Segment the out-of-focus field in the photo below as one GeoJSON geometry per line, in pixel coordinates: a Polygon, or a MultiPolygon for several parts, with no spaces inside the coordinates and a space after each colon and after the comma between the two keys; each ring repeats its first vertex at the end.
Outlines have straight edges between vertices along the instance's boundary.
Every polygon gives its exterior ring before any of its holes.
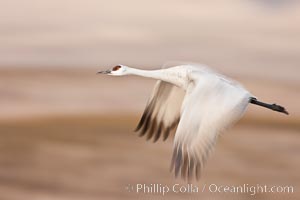
{"type": "MultiPolygon", "coordinates": [[[[106,199],[131,199],[135,198],[156,199],[177,199],[188,198],[197,199],[201,198],[218,199],[254,199],[250,194],[219,193],[212,193],[208,191],[192,194],[188,193],[178,194],[170,192],[163,197],[159,194],[138,194],[126,191],[125,187],[129,184],[143,183],[147,184],[156,183],[171,186],[176,183],[186,185],[183,181],[175,179],[168,170],[172,149],[172,141],[153,143],[138,137],[132,131],[139,117],[132,116],[91,116],[70,116],[38,119],[19,122],[10,122],[2,123],[0,127],[1,146],[0,157],[0,198],[9,200],[26,199],[83,199],[87,200],[106,199]]],[[[203,184],[232,185],[241,185],[245,184],[254,185],[258,184],[272,186],[294,186],[294,193],[260,193],[255,195],[255,199],[299,199],[300,176],[299,172],[300,164],[299,155],[300,151],[299,128],[276,124],[269,126],[254,123],[246,120],[240,123],[219,140],[217,147],[205,167],[201,180],[197,183],[192,183],[201,189],[203,184]]]]}
{"type": "MultiPolygon", "coordinates": [[[[96,76],[94,70],[16,70],[2,69],[1,76],[2,83],[0,90],[1,95],[0,134],[0,199],[16,200],[23,199],[71,199],[130,199],[134,198],[157,199],[207,198],[212,199],[252,199],[251,194],[212,193],[208,191],[192,194],[186,193],[182,194],[170,193],[163,197],[158,194],[138,194],[126,191],[126,186],[138,183],[152,184],[156,183],[171,186],[176,183],[187,184],[175,178],[168,170],[172,151],[172,139],[154,144],[138,137],[133,131],[155,81],[132,77],[114,77],[96,76]]],[[[300,165],[300,131],[298,97],[299,86],[284,82],[276,82],[250,79],[246,77],[235,77],[263,100],[279,103],[287,107],[291,114],[288,116],[251,105],[243,119],[220,139],[216,148],[205,168],[201,180],[195,184],[201,189],[203,184],[232,185],[242,185],[293,186],[294,193],[260,193],[255,195],[256,199],[299,199],[300,175],[299,171],[300,165]]]]}

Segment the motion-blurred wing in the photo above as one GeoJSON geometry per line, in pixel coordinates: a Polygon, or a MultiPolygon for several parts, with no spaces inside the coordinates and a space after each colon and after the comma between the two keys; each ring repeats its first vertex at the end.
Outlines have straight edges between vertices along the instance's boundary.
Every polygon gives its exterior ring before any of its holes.
{"type": "Polygon", "coordinates": [[[159,139],[162,134],[165,141],[169,135],[170,131],[175,128],[178,124],[180,117],[180,111],[185,92],[184,90],[178,87],[166,82],[162,81],[157,81],[151,96],[146,107],[138,125],[136,131],[140,131],[140,136],[146,135],[148,141],[151,137],[155,143],[159,139]]]}
{"type": "Polygon", "coordinates": [[[199,179],[201,170],[206,160],[216,141],[218,135],[226,128],[242,117],[248,103],[250,95],[246,90],[228,81],[216,76],[202,77],[192,89],[188,89],[183,103],[181,119],[177,128],[175,136],[173,154],[171,165],[171,170],[175,169],[175,174],[176,178],[180,174],[184,179],[188,178],[188,180],[194,177],[199,179]]]}

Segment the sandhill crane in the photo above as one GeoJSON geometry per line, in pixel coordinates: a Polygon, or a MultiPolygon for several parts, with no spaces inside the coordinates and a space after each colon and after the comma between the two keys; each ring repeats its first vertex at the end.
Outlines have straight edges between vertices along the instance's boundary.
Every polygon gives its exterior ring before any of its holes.
{"type": "Polygon", "coordinates": [[[261,106],[276,111],[288,114],[284,107],[274,104],[269,104],[258,101],[253,95],[238,83],[222,75],[217,73],[206,66],[185,64],[164,69],[154,70],[144,70],[133,68],[123,65],[118,65],[109,70],[97,72],[100,73],[114,76],[133,75],[157,79],[154,89],[136,129],[140,132],[140,136],[145,136],[148,140],[152,138],[155,143],[161,136],[165,140],[167,139],[171,130],[176,129],[173,148],[173,154],[171,164],[171,171],[175,170],[175,177],[181,174],[182,178],[190,180],[194,178],[199,179],[200,173],[207,158],[216,142],[218,135],[235,122],[242,117],[249,103],[261,106]]]}

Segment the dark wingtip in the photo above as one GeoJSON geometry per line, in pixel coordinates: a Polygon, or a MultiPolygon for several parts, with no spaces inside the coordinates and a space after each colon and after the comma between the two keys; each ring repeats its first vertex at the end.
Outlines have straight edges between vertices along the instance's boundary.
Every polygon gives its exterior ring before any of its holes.
{"type": "Polygon", "coordinates": [[[160,137],[160,136],[163,129],[163,125],[164,127],[163,122],[159,122],[161,123],[159,125],[157,131],[154,137],[153,143],[157,142],[160,137]]]}
{"type": "Polygon", "coordinates": [[[141,126],[138,126],[132,131],[137,132],[140,130],[141,126]]]}
{"type": "Polygon", "coordinates": [[[196,177],[196,181],[199,181],[201,177],[201,165],[202,164],[198,163],[196,165],[196,174],[195,172],[196,177]]]}
{"type": "Polygon", "coordinates": [[[142,117],[139,122],[137,126],[134,130],[134,132],[138,132],[142,127],[144,123],[145,117],[146,117],[144,113],[142,116],[142,117]]]}

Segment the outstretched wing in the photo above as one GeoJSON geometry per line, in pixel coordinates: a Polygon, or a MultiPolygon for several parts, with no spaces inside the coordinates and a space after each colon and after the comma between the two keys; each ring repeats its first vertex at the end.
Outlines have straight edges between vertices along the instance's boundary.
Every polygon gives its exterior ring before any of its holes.
{"type": "Polygon", "coordinates": [[[156,82],[154,89],[146,107],[138,125],[136,131],[140,131],[140,136],[146,135],[148,141],[151,137],[155,143],[159,139],[162,134],[165,141],[169,135],[170,131],[175,128],[178,124],[180,117],[180,111],[185,92],[184,90],[172,84],[160,80],[156,82]]]}
{"type": "Polygon", "coordinates": [[[208,156],[214,145],[219,134],[242,116],[247,106],[250,95],[246,90],[221,77],[207,75],[196,82],[194,87],[187,90],[187,93],[183,102],[181,118],[175,136],[173,154],[171,165],[171,170],[175,169],[175,174],[176,178],[180,173],[183,178],[189,180],[195,177],[199,179],[201,170],[208,156]]]}

